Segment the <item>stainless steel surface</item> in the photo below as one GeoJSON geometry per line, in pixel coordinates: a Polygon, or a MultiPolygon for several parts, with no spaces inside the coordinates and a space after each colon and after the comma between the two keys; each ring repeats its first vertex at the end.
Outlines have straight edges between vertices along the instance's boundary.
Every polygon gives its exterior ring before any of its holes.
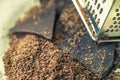
{"type": "Polygon", "coordinates": [[[90,35],[94,41],[103,42],[113,42],[120,41],[120,0],[72,0],[77,10],[85,25],[90,35]]]}

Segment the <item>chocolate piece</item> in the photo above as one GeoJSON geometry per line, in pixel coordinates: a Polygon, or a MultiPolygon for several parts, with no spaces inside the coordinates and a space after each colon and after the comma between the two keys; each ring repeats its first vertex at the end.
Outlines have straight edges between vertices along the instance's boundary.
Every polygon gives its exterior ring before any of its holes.
{"type": "Polygon", "coordinates": [[[32,33],[38,35],[40,35],[49,39],[51,39],[53,34],[54,23],[55,17],[55,4],[53,4],[55,3],[51,4],[51,6],[47,7],[49,8],[44,9],[39,13],[38,14],[31,17],[25,21],[19,24],[10,30],[10,32],[15,33],[32,33]]]}

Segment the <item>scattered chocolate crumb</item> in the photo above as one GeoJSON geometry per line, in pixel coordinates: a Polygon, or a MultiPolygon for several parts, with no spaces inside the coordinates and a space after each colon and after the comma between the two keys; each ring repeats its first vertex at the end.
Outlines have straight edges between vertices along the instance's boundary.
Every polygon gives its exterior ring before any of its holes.
{"type": "Polygon", "coordinates": [[[6,75],[8,80],[93,80],[97,78],[92,76],[95,76],[95,74],[91,72],[87,69],[86,70],[85,66],[80,63],[70,55],[71,54],[66,53],[62,50],[56,46],[50,41],[44,38],[30,34],[26,34],[22,35],[18,34],[16,35],[12,35],[11,40],[10,47],[8,51],[6,52],[3,61],[4,59],[5,69],[6,75]]]}

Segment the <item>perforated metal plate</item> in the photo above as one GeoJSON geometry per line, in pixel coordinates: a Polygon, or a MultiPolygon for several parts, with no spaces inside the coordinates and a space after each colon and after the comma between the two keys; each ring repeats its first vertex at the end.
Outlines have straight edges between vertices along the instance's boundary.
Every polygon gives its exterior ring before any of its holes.
{"type": "Polygon", "coordinates": [[[118,15],[120,14],[119,10],[120,0],[72,0],[77,10],[85,25],[90,35],[94,41],[105,42],[116,41],[120,41],[120,32],[119,23],[120,23],[118,19],[120,16],[118,15]],[[113,26],[114,23],[114,27],[111,29],[110,30],[110,26],[113,26]],[[113,22],[113,17],[114,19],[117,18],[117,20],[114,20],[113,22]]]}
{"type": "Polygon", "coordinates": [[[105,33],[102,35],[106,35],[107,37],[111,37],[111,39],[117,38],[116,39],[118,38],[120,42],[120,0],[115,0],[115,1],[112,7],[106,20],[100,32],[101,33],[105,33]]]}

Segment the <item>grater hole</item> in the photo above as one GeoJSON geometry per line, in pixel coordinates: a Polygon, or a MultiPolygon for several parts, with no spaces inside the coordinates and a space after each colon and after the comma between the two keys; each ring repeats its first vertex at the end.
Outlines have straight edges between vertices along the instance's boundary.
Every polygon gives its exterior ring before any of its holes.
{"type": "Polygon", "coordinates": [[[95,19],[97,19],[97,14],[95,14],[95,19]]]}
{"type": "Polygon", "coordinates": [[[119,9],[116,9],[115,12],[119,12],[119,9]]]}
{"type": "Polygon", "coordinates": [[[120,17],[118,17],[117,20],[120,20],[120,17]]]}
{"type": "Polygon", "coordinates": [[[87,0],[84,1],[87,2],[87,0]]]}
{"type": "Polygon", "coordinates": [[[87,8],[90,4],[90,0],[87,4],[87,8]]]}
{"type": "Polygon", "coordinates": [[[95,14],[95,10],[92,10],[92,14],[94,15],[95,14]]]}
{"type": "Polygon", "coordinates": [[[112,32],[115,30],[113,29],[109,30],[112,32]]]}
{"type": "Polygon", "coordinates": [[[103,11],[103,8],[100,9],[100,15],[103,11]]]}
{"type": "Polygon", "coordinates": [[[109,29],[107,29],[106,32],[109,32],[109,29]]]}
{"type": "Polygon", "coordinates": [[[110,25],[109,28],[113,28],[113,25],[110,25]]]}
{"type": "Polygon", "coordinates": [[[120,29],[116,29],[115,32],[118,32],[119,30],[120,29]]]}
{"type": "Polygon", "coordinates": [[[107,0],[103,0],[102,3],[105,3],[106,1],[107,0]]]}
{"type": "Polygon", "coordinates": [[[113,20],[116,20],[116,17],[113,17],[113,20]]]}
{"type": "Polygon", "coordinates": [[[92,9],[92,4],[90,7],[90,12],[92,9]]]}
{"type": "Polygon", "coordinates": [[[92,34],[95,34],[95,31],[92,31],[92,34]]]}
{"type": "Polygon", "coordinates": [[[116,24],[114,28],[117,28],[118,26],[116,24]]]}
{"type": "Polygon", "coordinates": [[[117,13],[116,16],[120,16],[120,13],[117,13]]]}
{"type": "Polygon", "coordinates": [[[98,4],[97,9],[101,8],[100,7],[100,4],[98,4]]]}
{"type": "Polygon", "coordinates": [[[117,24],[117,21],[114,21],[113,24],[117,24]]]}
{"type": "Polygon", "coordinates": [[[95,0],[95,3],[94,4],[96,5],[98,1],[99,0],[95,0]]]}
{"type": "Polygon", "coordinates": [[[117,23],[120,24],[120,21],[117,23]]]}
{"type": "Polygon", "coordinates": [[[98,19],[97,22],[98,25],[100,23],[100,19],[98,19]]]}

